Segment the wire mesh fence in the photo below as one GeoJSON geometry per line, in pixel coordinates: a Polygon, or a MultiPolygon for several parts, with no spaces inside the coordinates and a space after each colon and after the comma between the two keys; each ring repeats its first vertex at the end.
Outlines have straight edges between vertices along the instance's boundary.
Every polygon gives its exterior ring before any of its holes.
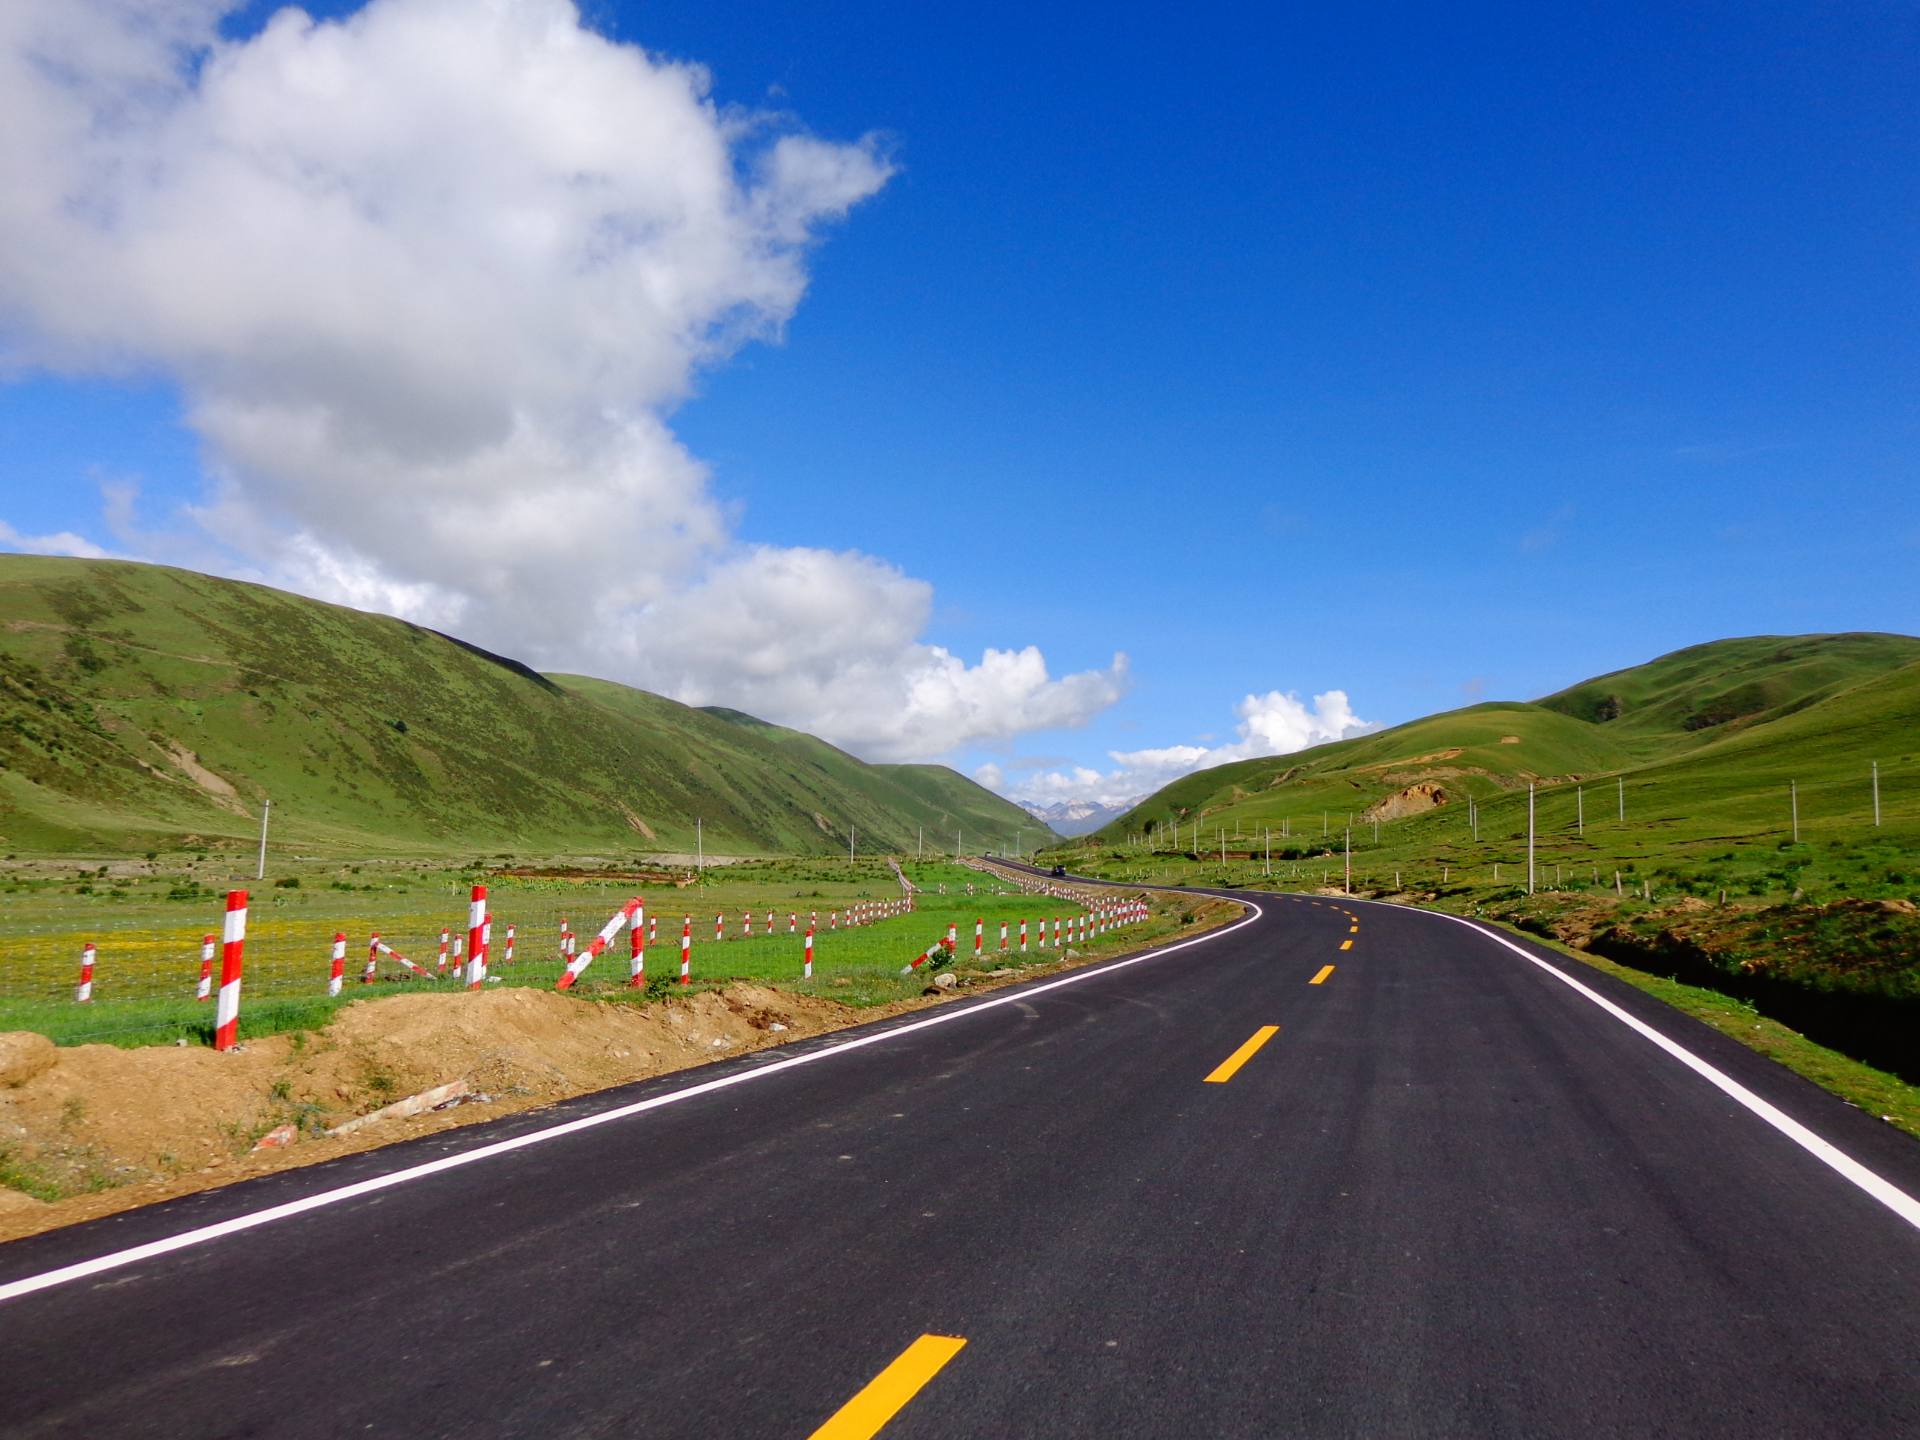
{"type": "MultiPolygon", "coordinates": [[[[894,975],[951,932],[964,960],[978,928],[982,958],[1018,956],[1023,922],[1030,956],[1058,948],[1054,933],[1088,912],[1089,894],[941,865],[907,866],[910,891],[885,871],[848,874],[836,888],[749,871],[698,884],[641,889],[619,880],[561,884],[507,879],[488,883],[488,986],[553,986],[630,901],[641,900],[642,984],[655,991],[680,984],[683,958],[691,981],[758,980],[831,989],[894,975]],[[814,978],[803,978],[807,932],[813,932],[814,978]]],[[[0,1029],[36,1029],[65,1043],[199,1041],[211,1036],[225,892],[202,883],[129,887],[118,895],[104,881],[82,896],[75,887],[20,897],[0,911],[0,1029]],[[90,991],[79,998],[82,962],[91,946],[90,991]]],[[[248,887],[241,1035],[311,1024],[332,1006],[375,995],[463,990],[468,946],[468,890],[441,882],[248,887]],[[336,947],[345,949],[340,999],[329,998],[336,947]]],[[[591,997],[634,988],[633,926],[623,925],[615,941],[580,971],[579,993],[591,997]]]]}

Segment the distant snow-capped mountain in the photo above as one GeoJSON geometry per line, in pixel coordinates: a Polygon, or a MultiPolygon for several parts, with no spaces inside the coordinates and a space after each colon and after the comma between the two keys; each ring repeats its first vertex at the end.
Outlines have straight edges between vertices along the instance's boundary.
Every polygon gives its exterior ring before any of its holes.
{"type": "Polygon", "coordinates": [[[1022,808],[1063,836],[1074,837],[1095,831],[1136,805],[1142,797],[1135,797],[1115,805],[1105,805],[1083,800],[1061,801],[1048,805],[1020,802],[1022,808]]]}

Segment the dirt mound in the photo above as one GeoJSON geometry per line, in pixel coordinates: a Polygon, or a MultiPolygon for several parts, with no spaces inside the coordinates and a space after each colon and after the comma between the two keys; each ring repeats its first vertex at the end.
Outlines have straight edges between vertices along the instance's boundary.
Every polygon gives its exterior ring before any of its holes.
{"type": "Polygon", "coordinates": [[[472,1119],[488,1117],[885,1015],[886,1009],[856,1010],[832,1001],[743,984],[645,1005],[587,1003],[545,991],[517,988],[470,995],[408,995],[349,1005],[325,1031],[252,1041],[225,1055],[197,1046],[122,1049],[100,1044],[55,1049],[38,1036],[0,1035],[0,1054],[8,1057],[0,1098],[0,1240],[293,1163],[306,1163],[472,1119]],[[373,1124],[349,1138],[326,1138],[326,1129],[417,1092],[457,1080],[490,1100],[447,1113],[373,1124]],[[265,1133],[288,1123],[300,1136],[292,1149],[255,1155],[251,1148],[265,1133]]]}
{"type": "Polygon", "coordinates": [[[1449,804],[1449,797],[1440,785],[1431,781],[1422,781],[1410,785],[1393,795],[1387,797],[1362,812],[1361,819],[1366,822],[1394,820],[1425,812],[1449,804]]]}

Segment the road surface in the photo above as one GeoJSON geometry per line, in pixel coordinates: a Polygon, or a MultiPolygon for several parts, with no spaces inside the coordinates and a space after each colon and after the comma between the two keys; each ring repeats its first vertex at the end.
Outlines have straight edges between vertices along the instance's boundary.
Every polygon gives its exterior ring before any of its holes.
{"type": "Polygon", "coordinates": [[[1637,992],[1577,965],[1438,916],[1336,899],[1261,895],[1238,928],[1176,948],[159,1206],[0,1247],[0,1432],[10,1436],[252,1436],[1001,1437],[1513,1435],[1915,1436],[1920,1420],[1920,1145],[1637,992]]]}

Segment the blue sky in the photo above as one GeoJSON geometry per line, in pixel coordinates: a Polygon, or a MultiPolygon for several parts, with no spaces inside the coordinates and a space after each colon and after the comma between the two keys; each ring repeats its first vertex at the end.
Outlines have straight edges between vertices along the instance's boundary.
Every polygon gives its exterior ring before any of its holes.
{"type": "MultiPolygon", "coordinates": [[[[1130,657],[1125,694],[1079,726],[970,737],[947,756],[968,771],[991,761],[1010,790],[1046,767],[1116,771],[1108,753],[1234,741],[1237,704],[1248,694],[1346,692],[1355,717],[1388,724],[1483,697],[1528,697],[1684,645],[1732,634],[1920,627],[1920,476],[1916,476],[1920,12],[1904,4],[1661,7],[1186,7],[1175,15],[983,5],[947,15],[899,5],[602,4],[583,7],[600,34],[708,67],[720,106],[785,112],[794,128],[839,143],[876,133],[891,176],[812,232],[805,295],[783,320],[783,337],[694,368],[691,396],[661,406],[679,443],[704,466],[737,545],[858,550],[934,587],[923,641],[975,663],[987,647],[1038,646],[1055,677],[1130,657]]],[[[204,490],[205,439],[182,424],[182,383],[165,361],[53,379],[32,357],[0,395],[0,517],[22,536],[74,531],[122,552],[102,519],[97,476],[139,477],[141,514],[157,521],[204,490]]],[[[251,37],[264,8],[227,19],[229,36],[251,37]]],[[[1083,779],[1049,793],[1110,791],[1083,779]]]]}

